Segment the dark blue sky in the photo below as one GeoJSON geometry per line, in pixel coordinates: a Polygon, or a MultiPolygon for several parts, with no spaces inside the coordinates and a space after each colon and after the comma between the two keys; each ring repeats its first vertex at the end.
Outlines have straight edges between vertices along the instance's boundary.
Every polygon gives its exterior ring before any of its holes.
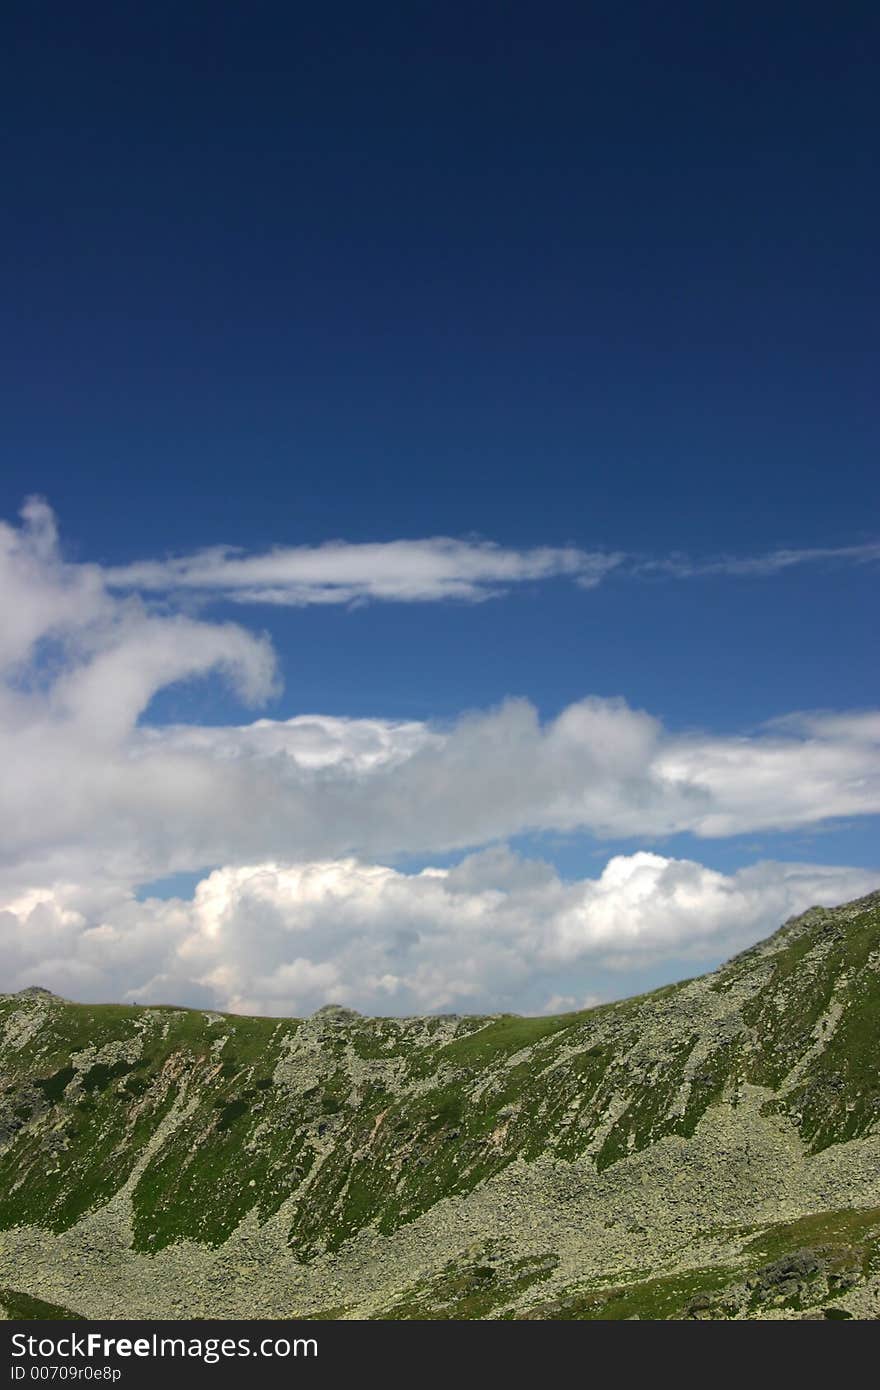
{"type": "Polygon", "coordinates": [[[242,543],[477,530],[514,543],[565,538],[654,550],[845,542],[872,529],[876,483],[878,11],[866,5],[406,5],[336,6],[196,4],[14,4],[6,21],[3,250],[5,505],[34,487],[47,492],[84,545],[106,556],[230,537],[242,543]],[[104,524],[124,510],[126,528],[104,524]]]}
{"type": "MultiPolygon", "coordinates": [[[[878,9],[868,4],[380,5],[200,4],[14,4],[5,19],[3,254],[3,515],[37,491],[56,508],[70,558],[114,563],[222,542],[259,550],[269,545],[478,533],[510,546],[571,543],[660,557],[858,545],[877,538],[878,9]]],[[[560,582],[479,607],[255,610],[280,649],[288,688],[271,710],[443,718],[516,692],[550,713],[586,693],[621,694],[679,728],[745,729],[796,707],[865,707],[877,692],[870,615],[876,569],[831,563],[760,578],[615,580],[588,594],[560,582]]],[[[155,718],[228,718],[231,706],[211,688],[185,687],[157,698],[155,718]]]]}

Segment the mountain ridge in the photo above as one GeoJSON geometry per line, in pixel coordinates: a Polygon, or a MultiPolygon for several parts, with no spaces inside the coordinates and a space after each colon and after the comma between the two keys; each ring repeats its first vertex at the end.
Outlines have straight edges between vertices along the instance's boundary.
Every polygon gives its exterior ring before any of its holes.
{"type": "MultiPolygon", "coordinates": [[[[334,1004],[305,1019],[269,1019],[163,1006],[75,1005],[36,988],[0,998],[0,1286],[93,1316],[398,1316],[415,1307],[421,1316],[594,1316],[597,1305],[632,1306],[634,1286],[705,1268],[709,1284],[749,1263],[743,1244],[769,1229],[818,1218],[849,1231],[858,1225],[866,1254],[858,1277],[827,1304],[855,1316],[873,1316],[877,1301],[873,1227],[852,1214],[880,1208],[880,1084],[876,1062],[880,1011],[880,892],[835,909],[811,908],[710,974],[592,1009],[558,1016],[469,1015],[371,1019],[334,1004]],[[110,1261],[117,1287],[92,1270],[110,1261]]],[[[741,1292],[727,1296],[728,1316],[807,1315],[808,1310],[741,1292]]],[[[795,1283],[831,1295],[823,1259],[813,1254],[795,1283]]]]}

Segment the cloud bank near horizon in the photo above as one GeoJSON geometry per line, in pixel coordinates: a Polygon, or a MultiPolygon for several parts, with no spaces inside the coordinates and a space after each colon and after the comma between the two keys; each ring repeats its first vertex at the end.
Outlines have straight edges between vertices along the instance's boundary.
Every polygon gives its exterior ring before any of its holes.
{"type": "Polygon", "coordinates": [[[596,971],[619,973],[672,958],[699,963],[721,958],[767,935],[789,916],[817,903],[830,905],[866,893],[876,885],[876,876],[856,868],[764,862],[727,876],[694,862],[643,852],[611,858],[598,878],[564,881],[550,864],[519,857],[502,845],[466,857],[452,869],[428,868],[414,874],[352,859],[286,864],[270,862],[217,869],[200,881],[190,899],[139,899],[118,889],[97,893],[73,884],[21,895],[0,911],[0,946],[11,990],[36,982],[77,999],[191,1004],[243,1013],[306,1015],[330,1000],[372,1013],[495,1012],[529,1002],[532,1010],[563,1011],[596,1002],[587,989],[596,971]],[[570,989],[581,982],[581,994],[559,994],[560,980],[570,989]]]}

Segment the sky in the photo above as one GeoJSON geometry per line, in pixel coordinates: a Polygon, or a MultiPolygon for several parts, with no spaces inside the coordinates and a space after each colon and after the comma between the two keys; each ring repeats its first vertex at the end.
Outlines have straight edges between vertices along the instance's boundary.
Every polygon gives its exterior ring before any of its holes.
{"type": "Polygon", "coordinates": [[[875,613],[878,572],[878,11],[867,4],[392,4],[309,7],[275,3],[73,7],[52,1],[9,6],[2,76],[4,201],[0,214],[0,991],[40,984],[68,997],[302,1015],[332,1000],[373,1014],[572,1010],[703,972],[815,903],[836,904],[880,887],[880,716],[875,613]]]}

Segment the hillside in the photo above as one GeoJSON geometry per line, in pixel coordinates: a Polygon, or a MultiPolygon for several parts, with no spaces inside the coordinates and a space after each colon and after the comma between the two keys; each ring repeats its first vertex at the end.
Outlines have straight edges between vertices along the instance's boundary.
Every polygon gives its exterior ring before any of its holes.
{"type": "Polygon", "coordinates": [[[330,1005],[308,1020],[252,1018],[173,1008],[75,1005],[37,989],[0,997],[0,1307],[50,1306],[83,1316],[542,1317],[877,1317],[880,1300],[880,893],[839,908],[811,910],[712,974],[581,1013],[531,1019],[515,1016],[370,1019],[330,1005]]]}

